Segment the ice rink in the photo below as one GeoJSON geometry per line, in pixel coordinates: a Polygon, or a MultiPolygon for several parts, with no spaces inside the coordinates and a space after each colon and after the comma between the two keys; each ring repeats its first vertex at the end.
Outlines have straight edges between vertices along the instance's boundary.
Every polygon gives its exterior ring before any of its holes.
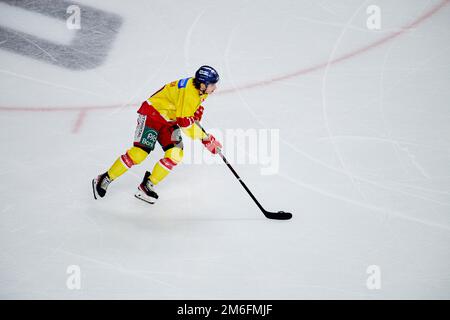
{"type": "Polygon", "coordinates": [[[450,299],[450,1],[430,0],[206,1],[119,0],[95,1],[1,0],[0,5],[0,299],[44,299],[450,299]],[[184,136],[186,158],[157,189],[161,199],[152,206],[133,197],[145,171],[153,168],[164,152],[158,147],[146,160],[112,183],[105,198],[94,201],[90,180],[107,169],[133,142],[137,107],[165,83],[190,76],[203,64],[213,65],[221,75],[218,90],[206,100],[203,126],[220,137],[231,163],[266,209],[292,211],[293,220],[275,221],[266,219],[220,159],[204,152],[200,162],[193,160],[197,145],[184,136]],[[235,144],[227,133],[258,133],[258,141],[274,139],[270,145],[272,163],[265,164],[260,153],[252,160],[251,145],[235,144]]]}

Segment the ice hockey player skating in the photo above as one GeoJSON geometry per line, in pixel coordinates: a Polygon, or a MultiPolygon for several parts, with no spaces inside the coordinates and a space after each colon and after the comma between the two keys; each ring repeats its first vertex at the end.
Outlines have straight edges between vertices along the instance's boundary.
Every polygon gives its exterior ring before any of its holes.
{"type": "Polygon", "coordinates": [[[215,154],[223,147],[213,136],[204,132],[196,122],[201,122],[204,108],[201,104],[216,89],[216,85],[219,80],[219,76],[216,70],[209,66],[202,66],[196,72],[194,77],[177,80],[165,85],[144,102],[137,112],[138,116],[133,146],[116,160],[107,172],[101,174],[92,180],[92,185],[95,199],[105,196],[109,184],[127,171],[131,167],[141,163],[155,147],[157,141],[164,151],[164,157],[157,162],[151,172],[146,172],[135,196],[139,199],[153,204],[159,198],[155,190],[155,186],[162,181],[183,158],[183,144],[180,130],[193,139],[199,139],[211,153],[215,154]]]}
{"type": "Polygon", "coordinates": [[[160,144],[165,153],[163,158],[158,161],[151,172],[146,171],[135,195],[137,198],[152,204],[159,198],[154,187],[163,180],[176,165],[180,163],[183,157],[183,147],[181,131],[193,139],[199,139],[212,154],[218,154],[264,215],[268,219],[287,220],[292,218],[292,214],[284,211],[272,212],[265,210],[221,152],[222,145],[211,134],[207,134],[200,123],[204,109],[202,104],[209,95],[215,91],[219,76],[216,70],[209,66],[202,66],[196,72],[194,77],[177,80],[165,85],[144,102],[139,109],[134,141],[133,146],[117,159],[107,172],[101,174],[92,180],[92,186],[95,199],[105,196],[109,184],[123,174],[134,165],[141,163],[155,147],[156,141],[160,144]]]}

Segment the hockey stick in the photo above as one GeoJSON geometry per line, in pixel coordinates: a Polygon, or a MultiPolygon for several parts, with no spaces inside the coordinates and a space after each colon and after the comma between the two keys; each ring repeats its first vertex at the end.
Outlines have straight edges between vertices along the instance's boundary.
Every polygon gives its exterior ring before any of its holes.
{"type": "MultiPolygon", "coordinates": [[[[219,149],[218,153],[222,159],[234,175],[256,204],[265,216],[266,218],[270,219],[283,220],[287,220],[292,218],[292,214],[288,212],[280,211],[276,212],[272,212],[265,210],[246,185],[231,165],[227,160],[220,149],[219,149]]],[[[204,133],[208,135],[208,134],[198,121],[195,122],[204,133]]]]}

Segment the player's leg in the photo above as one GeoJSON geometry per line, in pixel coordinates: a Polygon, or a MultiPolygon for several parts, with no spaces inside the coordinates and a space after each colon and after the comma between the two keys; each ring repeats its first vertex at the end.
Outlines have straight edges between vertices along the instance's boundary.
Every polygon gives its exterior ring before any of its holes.
{"type": "Polygon", "coordinates": [[[178,126],[164,126],[159,132],[158,141],[165,152],[164,157],[162,158],[155,164],[151,173],[147,171],[136,195],[139,198],[150,203],[154,203],[158,197],[154,189],[156,185],[166,178],[166,177],[178,163],[182,162],[183,154],[183,147],[180,129],[178,126]]]}
{"type": "Polygon", "coordinates": [[[103,173],[93,180],[94,196],[97,200],[97,196],[104,197],[106,193],[108,187],[111,182],[116,179],[127,171],[133,166],[141,163],[148,156],[148,151],[144,150],[139,147],[134,146],[129,149],[123,155],[119,156],[107,172],[103,173]]]}
{"type": "Polygon", "coordinates": [[[174,167],[182,161],[183,155],[183,149],[179,147],[171,147],[170,149],[166,150],[163,158],[162,158],[155,164],[153,169],[149,178],[154,185],[156,185],[166,178],[169,173],[171,172],[174,167]]]}
{"type": "Polygon", "coordinates": [[[156,185],[166,178],[167,175],[171,172],[174,167],[182,161],[183,155],[183,144],[182,139],[181,132],[180,128],[176,125],[172,126],[166,127],[161,131],[158,137],[158,141],[162,147],[165,152],[164,157],[159,160],[155,165],[149,178],[154,185],[156,185]]]}
{"type": "Polygon", "coordinates": [[[156,129],[149,127],[145,115],[140,114],[138,118],[134,142],[134,146],[126,151],[125,153],[118,157],[111,167],[104,173],[95,178],[92,183],[93,185],[94,197],[104,197],[107,189],[110,183],[122,175],[133,166],[141,163],[154,148],[157,137],[157,133],[156,129]]]}

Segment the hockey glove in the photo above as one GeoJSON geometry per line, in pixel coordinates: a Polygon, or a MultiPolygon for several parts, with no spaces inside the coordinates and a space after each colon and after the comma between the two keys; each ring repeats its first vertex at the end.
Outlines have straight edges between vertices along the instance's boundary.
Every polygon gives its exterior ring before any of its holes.
{"type": "Polygon", "coordinates": [[[220,150],[222,147],[222,146],[219,141],[217,141],[213,135],[209,134],[208,136],[203,139],[202,140],[203,145],[205,146],[208,151],[209,151],[213,154],[217,154],[220,150]]]}

